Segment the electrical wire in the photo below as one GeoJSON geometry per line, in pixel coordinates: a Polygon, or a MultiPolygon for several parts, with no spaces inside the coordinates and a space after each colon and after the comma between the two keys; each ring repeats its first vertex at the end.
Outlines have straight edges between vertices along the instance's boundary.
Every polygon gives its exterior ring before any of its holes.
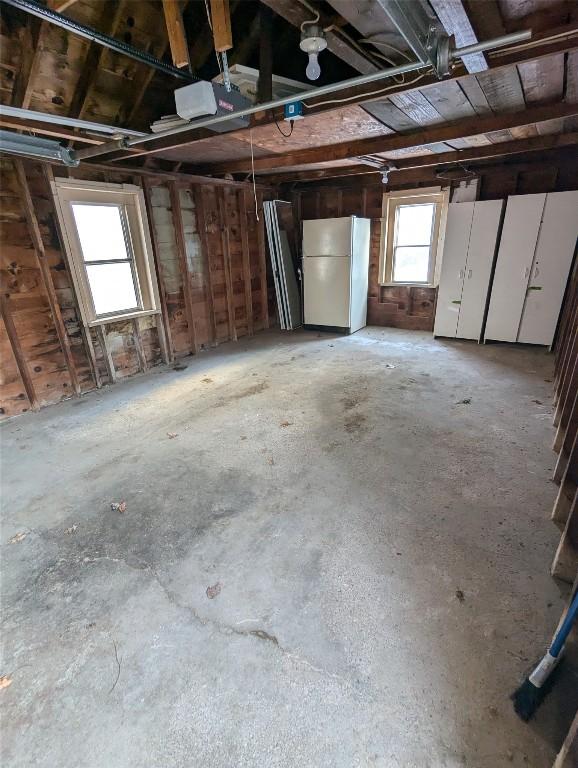
{"type": "Polygon", "coordinates": [[[290,120],[290,129],[288,134],[284,133],[281,129],[277,120],[274,120],[275,124],[278,130],[281,134],[283,137],[288,138],[292,135],[294,126],[294,120],[290,120]]]}
{"type": "MultiPolygon", "coordinates": [[[[359,100],[361,96],[357,95],[346,97],[347,98],[326,100],[312,104],[305,101],[302,103],[308,108],[312,108],[328,104],[340,103],[344,103],[355,99],[359,100]]],[[[364,100],[369,97],[381,94],[395,89],[399,87],[399,83],[391,86],[364,94],[363,95],[364,100]]],[[[410,81],[404,82],[405,85],[412,85],[425,77],[429,72],[429,70],[410,81]]]]}
{"type": "Polygon", "coordinates": [[[318,23],[320,19],[320,13],[310,5],[304,0],[298,0],[304,6],[312,13],[315,15],[315,19],[303,21],[300,26],[300,30],[303,31],[304,27],[308,25],[313,25],[318,23]]]}

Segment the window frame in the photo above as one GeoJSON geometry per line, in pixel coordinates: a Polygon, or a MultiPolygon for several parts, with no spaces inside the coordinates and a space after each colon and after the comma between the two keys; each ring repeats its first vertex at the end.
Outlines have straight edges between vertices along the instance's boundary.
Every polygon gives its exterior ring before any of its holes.
{"type": "MultiPolygon", "coordinates": [[[[153,253],[143,192],[139,186],[127,184],[116,184],[57,178],[52,183],[52,190],[66,252],[83,322],[86,327],[93,327],[116,321],[126,320],[160,313],[160,303],[153,258],[153,253]],[[113,312],[97,314],[86,267],[94,262],[85,261],[76,222],[71,204],[93,204],[119,207],[128,258],[131,268],[138,308],[128,308],[113,312]]],[[[119,263],[111,260],[102,260],[97,264],[119,263]]]]}
{"type": "Polygon", "coordinates": [[[443,252],[443,245],[449,198],[449,190],[443,190],[439,187],[390,192],[383,195],[382,221],[380,251],[379,284],[383,286],[396,287],[405,286],[434,287],[438,285],[441,268],[441,259],[443,252]],[[405,205],[427,204],[432,202],[436,204],[433,224],[430,256],[427,281],[393,281],[394,243],[396,224],[396,212],[398,207],[405,205]]]}

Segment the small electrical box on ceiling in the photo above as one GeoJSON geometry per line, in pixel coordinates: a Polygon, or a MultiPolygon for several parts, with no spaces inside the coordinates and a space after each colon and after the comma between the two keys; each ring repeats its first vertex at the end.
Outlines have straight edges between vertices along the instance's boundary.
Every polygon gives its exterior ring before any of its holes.
{"type": "Polygon", "coordinates": [[[284,105],[284,121],[291,121],[301,119],[303,119],[303,102],[297,101],[284,105]]]}
{"type": "Polygon", "coordinates": [[[199,81],[175,90],[175,102],[177,114],[183,119],[193,122],[197,119],[213,116],[219,117],[227,115],[232,115],[231,120],[206,127],[209,129],[221,133],[249,126],[249,117],[234,117],[235,112],[239,111],[251,106],[251,102],[237,90],[227,91],[223,85],[213,82],[199,81]]]}

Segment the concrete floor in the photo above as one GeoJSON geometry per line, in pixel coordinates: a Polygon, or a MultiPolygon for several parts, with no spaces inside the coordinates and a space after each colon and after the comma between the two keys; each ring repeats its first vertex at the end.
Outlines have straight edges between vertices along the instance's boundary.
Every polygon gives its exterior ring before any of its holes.
{"type": "Polygon", "coordinates": [[[5,423],[2,429],[3,528],[1,533],[4,655],[0,672],[13,680],[0,694],[3,711],[3,767],[91,768],[392,767],[408,768],[550,766],[566,726],[559,697],[553,693],[530,726],[516,720],[508,697],[548,641],[567,593],[547,572],[560,534],[548,518],[554,498],[551,408],[553,359],[542,350],[435,340],[428,334],[370,327],[348,338],[305,332],[269,332],[190,359],[184,372],[161,368],[127,382],[5,423]],[[126,512],[111,511],[111,502],[126,501],[126,512]]]}

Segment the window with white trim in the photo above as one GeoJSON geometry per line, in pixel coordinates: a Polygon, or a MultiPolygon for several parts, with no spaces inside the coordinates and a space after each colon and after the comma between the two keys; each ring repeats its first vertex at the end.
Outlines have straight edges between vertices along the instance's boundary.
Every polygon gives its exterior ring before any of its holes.
{"type": "Polygon", "coordinates": [[[158,312],[159,302],[143,195],[140,187],[132,185],[106,184],[65,179],[55,179],[53,190],[70,265],[84,323],[89,326],[101,324],[114,319],[131,318],[158,312]]]}
{"type": "Polygon", "coordinates": [[[438,254],[441,255],[448,201],[448,192],[428,189],[391,193],[384,195],[382,236],[381,241],[380,283],[384,285],[416,285],[433,286],[437,284],[439,273],[438,254]]]}

